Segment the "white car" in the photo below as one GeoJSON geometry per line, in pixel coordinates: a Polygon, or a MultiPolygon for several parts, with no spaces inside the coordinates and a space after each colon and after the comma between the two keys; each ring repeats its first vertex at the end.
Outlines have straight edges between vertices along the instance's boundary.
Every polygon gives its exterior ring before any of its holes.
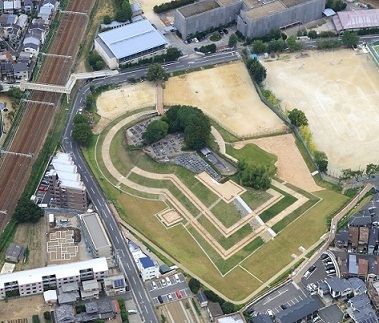
{"type": "Polygon", "coordinates": [[[273,311],[271,309],[267,309],[266,313],[268,313],[266,314],[273,318],[275,316],[273,311]]]}
{"type": "Polygon", "coordinates": [[[167,296],[169,301],[172,301],[173,299],[171,294],[168,294],[167,296]]]}

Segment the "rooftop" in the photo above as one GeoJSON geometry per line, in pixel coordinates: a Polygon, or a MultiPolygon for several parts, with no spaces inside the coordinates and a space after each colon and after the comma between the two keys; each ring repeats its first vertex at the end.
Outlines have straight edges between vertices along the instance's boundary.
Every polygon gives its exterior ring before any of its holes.
{"type": "Polygon", "coordinates": [[[280,319],[280,322],[285,323],[289,323],[296,322],[300,320],[308,315],[313,313],[317,311],[319,308],[319,306],[313,298],[307,298],[286,309],[276,314],[276,317],[280,319]]]}
{"type": "Polygon", "coordinates": [[[208,11],[209,11],[217,8],[221,6],[214,0],[204,0],[199,2],[182,7],[176,10],[178,10],[185,18],[190,17],[208,11]]]}
{"type": "Polygon", "coordinates": [[[356,255],[349,255],[349,273],[355,275],[357,275],[359,271],[357,259],[356,255]]]}
{"type": "Polygon", "coordinates": [[[140,258],[139,260],[144,269],[154,267],[156,266],[154,262],[148,257],[142,257],[144,258],[140,258]]]}
{"type": "Polygon", "coordinates": [[[247,16],[251,19],[257,19],[277,13],[285,10],[286,8],[281,1],[274,1],[269,3],[254,7],[248,11],[247,12],[247,16]]]}
{"type": "Polygon", "coordinates": [[[4,288],[4,284],[8,282],[17,281],[19,285],[24,285],[34,283],[41,282],[43,276],[55,275],[57,279],[60,279],[72,277],[80,275],[80,270],[92,268],[94,272],[99,272],[108,271],[108,267],[106,259],[104,257],[100,258],[97,258],[85,261],[75,262],[66,264],[49,266],[6,274],[0,275],[0,288],[4,288]]]}
{"type": "Polygon", "coordinates": [[[153,48],[168,44],[167,40],[154,28],[148,20],[141,20],[136,22],[98,34],[99,38],[118,60],[153,48]]]}
{"type": "Polygon", "coordinates": [[[336,292],[344,292],[349,289],[352,288],[346,279],[342,279],[338,277],[335,276],[335,277],[326,278],[325,281],[327,283],[331,290],[335,291],[336,292]]]}
{"type": "Polygon", "coordinates": [[[342,30],[351,29],[373,28],[379,26],[379,9],[371,9],[369,10],[361,10],[345,11],[337,12],[337,15],[333,16],[333,21],[338,31],[342,30]]]}
{"type": "Polygon", "coordinates": [[[86,227],[92,241],[96,249],[99,249],[104,247],[111,246],[110,242],[98,215],[95,213],[92,213],[88,214],[84,214],[80,215],[81,220],[82,220],[86,227]]]}

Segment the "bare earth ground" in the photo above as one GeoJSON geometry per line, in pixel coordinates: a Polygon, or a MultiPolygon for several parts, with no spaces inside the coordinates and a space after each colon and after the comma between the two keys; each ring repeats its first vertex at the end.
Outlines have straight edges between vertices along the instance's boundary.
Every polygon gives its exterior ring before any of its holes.
{"type": "Polygon", "coordinates": [[[292,134],[287,134],[278,136],[255,139],[234,143],[232,147],[239,149],[249,143],[253,143],[260,147],[260,148],[277,156],[278,160],[276,164],[278,177],[304,190],[312,192],[321,190],[323,189],[316,184],[295,143],[295,139],[292,134]]]}
{"type": "Polygon", "coordinates": [[[51,310],[51,307],[44,303],[43,295],[36,295],[34,296],[11,299],[6,302],[4,301],[1,302],[0,311],[0,317],[2,321],[9,320],[14,320],[18,319],[29,318],[30,323],[32,315],[37,314],[40,316],[41,322],[43,321],[43,312],[51,310]]]}
{"type": "Polygon", "coordinates": [[[340,50],[327,52],[310,51],[308,57],[296,59],[296,55],[286,55],[286,59],[262,62],[267,69],[267,88],[271,89],[282,102],[282,108],[290,110],[296,108],[303,110],[309,121],[309,127],[313,134],[313,138],[318,150],[324,151],[329,159],[329,169],[336,175],[339,170],[347,168],[357,169],[365,167],[367,163],[376,162],[379,158],[379,151],[377,147],[379,140],[379,129],[377,125],[379,114],[377,107],[379,96],[377,89],[379,85],[379,79],[378,68],[369,55],[358,55],[352,50],[340,50]]]}
{"type": "Polygon", "coordinates": [[[177,104],[185,104],[198,107],[228,130],[238,136],[245,137],[274,131],[285,128],[283,122],[265,105],[261,102],[243,62],[238,62],[184,75],[169,78],[165,85],[164,98],[164,104],[167,106],[177,104]]]}
{"type": "MultiPolygon", "coordinates": [[[[4,102],[6,105],[7,110],[8,108],[8,112],[3,112],[4,122],[3,120],[4,131],[6,132],[10,130],[11,124],[10,118],[8,116],[9,113],[15,110],[12,108],[12,104],[10,99],[6,96],[4,94],[0,94],[0,102],[4,102]]],[[[5,135],[0,137],[0,144],[5,139],[5,135]]]]}
{"type": "Polygon", "coordinates": [[[130,111],[146,107],[155,105],[155,88],[153,84],[149,82],[145,82],[132,85],[124,85],[120,88],[104,92],[99,96],[96,103],[97,107],[97,112],[101,117],[101,119],[94,129],[94,133],[99,133],[110,121],[130,111]]]}

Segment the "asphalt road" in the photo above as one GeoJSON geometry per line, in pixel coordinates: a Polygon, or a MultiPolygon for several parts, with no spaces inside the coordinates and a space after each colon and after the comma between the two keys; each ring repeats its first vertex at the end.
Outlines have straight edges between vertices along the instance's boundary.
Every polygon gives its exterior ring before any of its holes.
{"type": "MultiPolygon", "coordinates": [[[[83,84],[74,95],[73,101],[63,135],[61,139],[61,144],[64,151],[71,154],[86,187],[89,196],[96,210],[102,218],[107,230],[117,257],[129,282],[129,286],[135,300],[143,321],[146,322],[158,322],[152,303],[143,283],[140,278],[138,272],[128,248],[115,220],[110,210],[105,196],[89,168],[81,153],[80,148],[76,143],[72,141],[73,119],[85,102],[86,95],[90,92],[90,86],[96,87],[107,84],[115,84],[127,82],[129,78],[139,78],[145,75],[147,71],[147,67],[142,67],[126,70],[115,76],[96,79],[90,81],[83,84]]],[[[208,65],[221,63],[240,59],[240,53],[232,51],[219,53],[213,55],[188,58],[175,62],[163,65],[167,73],[208,65]]]]}

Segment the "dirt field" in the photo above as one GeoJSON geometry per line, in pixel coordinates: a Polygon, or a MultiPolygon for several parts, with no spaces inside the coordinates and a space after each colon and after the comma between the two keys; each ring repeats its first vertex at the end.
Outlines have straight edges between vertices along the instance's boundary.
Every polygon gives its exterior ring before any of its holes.
{"type": "Polygon", "coordinates": [[[98,98],[96,104],[97,108],[97,112],[101,117],[100,121],[96,126],[95,132],[97,133],[107,125],[110,121],[127,112],[141,108],[151,106],[155,106],[155,88],[151,82],[144,82],[142,83],[138,83],[134,85],[123,85],[121,88],[108,91],[101,94],[98,98]]]}
{"type": "Polygon", "coordinates": [[[31,322],[31,317],[37,313],[40,317],[42,323],[43,321],[43,312],[47,311],[52,308],[44,303],[43,295],[37,295],[35,296],[26,297],[11,299],[6,302],[1,301],[0,312],[0,317],[2,321],[9,320],[24,319],[29,318],[29,322],[31,322]]]}
{"type": "Polygon", "coordinates": [[[285,135],[248,140],[242,142],[238,142],[232,145],[234,148],[239,149],[248,143],[253,143],[262,149],[275,155],[279,158],[276,164],[278,177],[298,187],[310,192],[318,191],[323,189],[316,184],[309,171],[295,143],[295,139],[292,134],[287,134],[285,135]]]}
{"type": "Polygon", "coordinates": [[[238,62],[180,76],[169,78],[165,85],[164,100],[164,105],[183,104],[193,105],[200,108],[206,113],[223,125],[229,131],[243,137],[251,136],[254,134],[267,132],[281,129],[285,126],[280,119],[266,106],[261,102],[243,63],[238,62]]]}
{"type": "MultiPolygon", "coordinates": [[[[4,102],[6,105],[7,110],[8,108],[8,112],[3,112],[3,118],[4,116],[3,124],[5,133],[6,132],[10,129],[11,125],[11,121],[13,121],[13,118],[10,116],[14,113],[14,109],[12,108],[12,104],[10,99],[6,96],[4,94],[0,94],[0,102],[4,102]]],[[[5,138],[5,136],[1,136],[0,141],[1,144],[5,138]]]]}
{"type": "Polygon", "coordinates": [[[263,63],[267,70],[267,88],[271,89],[282,102],[282,108],[290,110],[295,107],[304,111],[309,121],[309,127],[313,134],[314,141],[318,149],[325,152],[329,159],[329,170],[334,172],[347,168],[357,169],[365,167],[370,162],[376,162],[379,158],[379,152],[376,148],[379,140],[379,130],[377,126],[379,112],[377,108],[379,79],[378,68],[369,55],[358,55],[352,50],[340,50],[329,52],[320,52],[310,51],[308,57],[298,58],[294,55],[287,55],[286,58],[263,63]]]}

